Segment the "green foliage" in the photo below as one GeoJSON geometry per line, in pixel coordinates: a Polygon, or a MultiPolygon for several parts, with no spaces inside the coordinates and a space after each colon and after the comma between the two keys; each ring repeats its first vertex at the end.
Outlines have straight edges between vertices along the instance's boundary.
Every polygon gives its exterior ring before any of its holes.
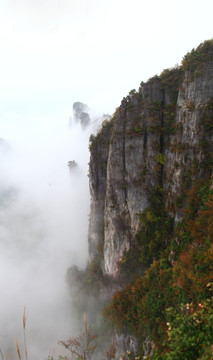
{"type": "Polygon", "coordinates": [[[163,191],[158,185],[152,189],[150,196],[150,205],[143,213],[139,215],[141,223],[141,228],[136,236],[135,241],[130,250],[125,252],[121,260],[118,264],[121,276],[128,281],[134,280],[136,276],[143,274],[145,270],[152,262],[162,256],[167,247],[168,247],[173,229],[173,219],[166,213],[164,206],[164,198],[163,191]]]}
{"type": "Polygon", "coordinates": [[[144,129],[140,127],[136,126],[134,126],[133,129],[134,132],[138,134],[144,134],[144,129]]]}
{"type": "Polygon", "coordinates": [[[211,147],[211,140],[213,132],[213,97],[209,99],[208,103],[204,106],[202,110],[202,114],[200,124],[203,134],[203,136],[200,142],[200,145],[205,155],[205,158],[203,162],[202,160],[201,167],[204,169],[209,172],[212,172],[213,166],[213,155],[211,147]]]}
{"type": "Polygon", "coordinates": [[[178,311],[171,308],[167,309],[167,321],[168,331],[167,329],[168,338],[166,345],[168,351],[162,359],[169,360],[180,360],[184,359],[186,360],[209,359],[209,360],[213,358],[213,350],[209,347],[213,345],[213,297],[209,297],[206,301],[194,304],[190,303],[191,304],[182,305],[178,311]]]}
{"type": "MultiPolygon", "coordinates": [[[[148,125],[147,128],[147,132],[150,133],[156,134],[160,134],[162,130],[160,124],[158,123],[153,123],[152,125],[148,125]]],[[[148,121],[154,121],[157,119],[153,118],[147,118],[148,121]]]]}
{"type": "Polygon", "coordinates": [[[162,258],[161,261],[154,261],[153,263],[143,276],[136,279],[134,283],[126,285],[122,290],[115,293],[110,304],[104,308],[103,315],[115,324],[117,328],[123,331],[125,330],[137,337],[139,342],[143,343],[147,333],[153,341],[154,340],[156,344],[160,344],[166,332],[165,321],[166,323],[165,313],[164,309],[173,304],[174,300],[177,295],[172,285],[172,269],[167,260],[162,258]]]}
{"type": "Polygon", "coordinates": [[[172,103],[176,103],[177,98],[178,94],[179,87],[182,81],[183,77],[183,71],[182,67],[177,67],[170,69],[166,69],[161,73],[160,78],[162,88],[169,92],[171,100],[172,103]]]}
{"type": "Polygon", "coordinates": [[[176,107],[176,103],[172,103],[170,104],[166,104],[163,109],[163,115],[164,121],[163,128],[162,130],[165,135],[172,135],[176,133],[177,128],[175,120],[176,107]]]}
{"type": "Polygon", "coordinates": [[[203,108],[203,113],[201,119],[201,125],[203,125],[205,132],[205,134],[208,134],[209,131],[213,129],[213,97],[211,97],[208,102],[203,108]]]}
{"type": "Polygon", "coordinates": [[[182,194],[178,195],[175,201],[175,206],[179,208],[182,208],[184,204],[185,195],[184,193],[180,193],[182,194]]]}
{"type": "Polygon", "coordinates": [[[213,110],[213,97],[211,97],[207,104],[207,109],[212,110],[213,110]]]}
{"type": "Polygon", "coordinates": [[[137,124],[133,124],[135,125],[130,129],[127,129],[126,132],[127,135],[136,136],[141,135],[145,133],[145,129],[137,124]]]}
{"type": "MultiPolygon", "coordinates": [[[[164,343],[165,348],[164,352],[159,351],[159,349],[156,349],[152,357],[148,357],[153,360],[213,360],[213,297],[209,296],[207,300],[203,302],[193,304],[193,303],[182,304],[178,309],[168,308],[166,312],[167,337],[164,343]]],[[[209,290],[211,291],[211,283],[207,284],[209,290]]]]}
{"type": "Polygon", "coordinates": [[[155,161],[160,164],[163,165],[165,165],[167,160],[167,157],[161,153],[158,153],[155,158],[155,161]]]}
{"type": "Polygon", "coordinates": [[[202,74],[202,70],[205,63],[211,59],[213,50],[213,38],[212,40],[208,40],[199,45],[197,48],[186,54],[182,61],[182,67],[184,71],[186,70],[191,72],[192,78],[193,78],[202,74]]]}
{"type": "Polygon", "coordinates": [[[133,89],[129,92],[129,96],[135,95],[136,94],[136,90],[134,89],[133,89]]]}
{"type": "Polygon", "coordinates": [[[106,119],[104,120],[100,129],[97,133],[96,135],[92,134],[90,135],[89,140],[89,150],[91,151],[97,146],[95,145],[101,144],[108,143],[110,139],[113,125],[114,117],[112,119],[108,120],[106,119]]]}
{"type": "Polygon", "coordinates": [[[147,268],[151,264],[153,260],[161,257],[164,253],[170,241],[171,233],[172,235],[173,222],[167,213],[162,209],[161,213],[157,213],[153,208],[147,208],[140,217],[143,225],[141,229],[136,236],[136,240],[140,251],[138,254],[140,265],[142,269],[147,268]]]}

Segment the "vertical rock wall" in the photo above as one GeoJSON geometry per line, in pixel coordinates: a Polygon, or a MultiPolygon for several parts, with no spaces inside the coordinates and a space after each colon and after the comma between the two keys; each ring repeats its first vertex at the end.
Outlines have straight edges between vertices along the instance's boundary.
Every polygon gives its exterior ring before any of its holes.
{"type": "Polygon", "coordinates": [[[209,170],[209,164],[212,160],[212,150],[213,136],[212,127],[207,120],[212,116],[213,82],[213,52],[210,48],[204,61],[193,69],[181,67],[163,72],[160,77],[157,76],[149,80],[146,84],[142,83],[138,92],[132,90],[127,97],[123,99],[120,106],[116,111],[111,121],[104,125],[99,134],[91,139],[90,179],[91,201],[91,207],[89,237],[89,248],[91,261],[99,256],[104,273],[115,277],[117,273],[117,264],[125,249],[129,249],[140,226],[139,214],[149,205],[149,197],[151,189],[156,186],[164,187],[166,195],[165,201],[169,212],[178,221],[181,216],[181,210],[184,206],[185,194],[195,180],[204,177],[209,170]]]}

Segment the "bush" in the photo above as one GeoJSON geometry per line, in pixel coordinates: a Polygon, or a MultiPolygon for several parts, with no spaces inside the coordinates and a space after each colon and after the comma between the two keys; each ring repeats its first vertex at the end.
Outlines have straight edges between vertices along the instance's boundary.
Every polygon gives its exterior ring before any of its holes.
{"type": "MultiPolygon", "coordinates": [[[[213,351],[209,354],[209,347],[213,345],[213,297],[211,297],[202,303],[190,304],[182,305],[179,312],[172,309],[167,309],[167,315],[168,323],[167,321],[168,332],[167,330],[168,338],[167,344],[169,352],[165,356],[165,360],[196,360],[201,358],[212,359],[213,357],[213,351]]],[[[210,291],[210,284],[208,284],[210,291]]]]}

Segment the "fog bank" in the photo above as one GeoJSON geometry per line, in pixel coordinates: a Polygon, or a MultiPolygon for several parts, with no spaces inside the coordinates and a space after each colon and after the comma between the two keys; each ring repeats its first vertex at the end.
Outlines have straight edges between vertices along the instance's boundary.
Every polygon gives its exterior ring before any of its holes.
{"type": "Polygon", "coordinates": [[[0,140],[0,281],[1,286],[0,341],[0,346],[6,357],[10,352],[15,353],[14,339],[17,338],[22,345],[22,316],[25,305],[27,309],[27,336],[29,356],[31,360],[47,357],[49,351],[52,352],[58,340],[69,337],[73,330],[69,296],[65,279],[67,268],[74,264],[84,268],[87,260],[87,239],[89,208],[88,164],[89,159],[88,142],[89,135],[98,126],[92,113],[92,123],[86,128],[82,128],[81,124],[75,121],[74,117],[56,117],[36,118],[22,121],[11,116],[8,126],[3,129],[4,140],[0,140]],[[78,166],[72,169],[68,166],[68,162],[74,160],[78,166]]]}

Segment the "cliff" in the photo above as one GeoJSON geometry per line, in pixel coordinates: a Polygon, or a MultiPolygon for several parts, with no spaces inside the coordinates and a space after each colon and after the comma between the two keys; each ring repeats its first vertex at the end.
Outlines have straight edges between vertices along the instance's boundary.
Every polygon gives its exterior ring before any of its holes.
{"type": "MultiPolygon", "coordinates": [[[[154,343],[162,352],[161,356],[152,359],[163,359],[170,346],[164,340],[168,338],[167,329],[167,307],[182,315],[181,304],[204,304],[208,299],[209,293],[206,289],[213,280],[213,181],[212,177],[213,155],[213,40],[208,40],[184,57],[181,65],[172,69],[164,70],[160,76],[156,76],[141,84],[138,91],[132,89],[116,110],[111,119],[103,122],[102,127],[97,134],[90,137],[90,149],[89,178],[91,197],[91,207],[89,227],[89,264],[85,271],[70,270],[69,281],[78,285],[74,297],[79,313],[86,312],[90,314],[89,304],[92,300],[94,311],[90,322],[98,324],[96,331],[106,337],[105,323],[101,323],[99,312],[113,325],[119,335],[117,340],[122,351],[130,349],[140,356],[148,356],[153,353],[154,343]]],[[[200,344],[200,349],[204,349],[204,345],[200,344]]]]}
{"type": "Polygon", "coordinates": [[[90,168],[89,174],[91,195],[91,206],[89,238],[90,259],[94,259],[102,248],[102,268],[105,274],[115,277],[117,273],[117,264],[124,252],[130,248],[141,225],[140,215],[150,204],[149,198],[151,190],[158,185],[166,192],[165,204],[169,214],[174,217],[175,223],[181,219],[182,209],[185,205],[185,193],[192,185],[195,180],[203,178],[211,172],[212,150],[213,145],[212,116],[213,92],[213,49],[211,41],[205,43],[195,51],[185,56],[182,66],[170,70],[166,70],[159,76],[155,76],[146,83],[142,83],[138,92],[132,90],[127,97],[123,99],[120,106],[116,111],[110,123],[104,125],[102,129],[96,137],[92,138],[90,147],[91,151],[90,168]]]}

